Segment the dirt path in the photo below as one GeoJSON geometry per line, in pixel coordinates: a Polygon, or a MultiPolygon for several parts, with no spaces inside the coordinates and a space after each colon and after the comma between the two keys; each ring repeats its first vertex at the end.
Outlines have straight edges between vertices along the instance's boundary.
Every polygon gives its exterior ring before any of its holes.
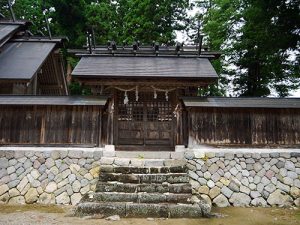
{"type": "Polygon", "coordinates": [[[128,225],[132,224],[139,225],[139,224],[146,225],[220,225],[267,225],[271,224],[278,225],[300,225],[300,209],[295,209],[263,208],[235,208],[215,209],[214,212],[220,213],[226,216],[222,218],[206,219],[156,219],[152,220],[142,219],[127,219],[123,218],[119,221],[108,221],[104,219],[97,219],[70,217],[73,207],[44,206],[38,205],[22,206],[0,205],[0,225],[63,225],[67,224],[76,225],[95,225],[99,224],[104,225],[114,224],[117,225],[128,225]]]}

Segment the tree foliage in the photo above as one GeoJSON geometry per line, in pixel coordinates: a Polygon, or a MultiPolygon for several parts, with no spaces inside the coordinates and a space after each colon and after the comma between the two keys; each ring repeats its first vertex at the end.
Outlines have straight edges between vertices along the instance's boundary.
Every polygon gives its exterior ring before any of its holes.
{"type": "MultiPolygon", "coordinates": [[[[44,12],[48,15],[53,35],[67,35],[70,41],[68,47],[75,48],[86,44],[86,30],[94,30],[97,44],[104,44],[109,40],[113,40],[120,44],[125,41],[129,44],[136,40],[148,45],[153,41],[164,43],[174,43],[176,38],[175,31],[189,28],[192,32],[189,38],[197,44],[198,27],[201,34],[205,34],[204,44],[208,44],[211,50],[222,50],[221,58],[213,62],[215,69],[220,76],[218,85],[212,85],[206,90],[200,90],[198,94],[207,95],[223,95],[225,91],[224,87],[229,87],[234,95],[251,96],[267,96],[274,92],[281,96],[287,96],[290,91],[299,87],[300,33],[300,0],[204,0],[194,1],[198,12],[193,19],[189,19],[186,13],[190,3],[185,0],[58,0],[15,0],[13,7],[17,18],[30,20],[35,23],[31,31],[36,34],[39,30],[47,34],[44,12]]],[[[7,1],[1,0],[0,9],[8,18],[7,1]]]]}
{"type": "Polygon", "coordinates": [[[69,46],[76,47],[80,47],[85,44],[86,36],[85,31],[86,33],[86,20],[85,9],[87,4],[85,0],[47,0],[48,5],[49,5],[55,9],[55,11],[52,16],[53,20],[52,21],[52,27],[54,34],[59,35],[64,35],[68,37],[69,41],[69,46]]]}
{"type": "Polygon", "coordinates": [[[94,27],[98,40],[102,43],[108,40],[113,40],[119,43],[124,41],[129,43],[137,40],[148,44],[156,41],[163,43],[174,42],[175,38],[175,31],[180,30],[185,28],[186,9],[188,5],[187,1],[183,0],[133,0],[129,1],[123,0],[117,1],[105,1],[91,2],[87,7],[86,12],[88,24],[89,26],[94,27]]]}
{"type": "MultiPolygon", "coordinates": [[[[33,24],[31,27],[31,32],[35,34],[39,33],[40,32],[44,33],[47,32],[42,6],[42,1],[40,0],[16,0],[13,5],[13,10],[16,18],[19,19],[28,20],[32,22],[33,24]]],[[[7,18],[11,18],[8,8],[7,0],[0,0],[1,6],[3,13],[7,18]]]]}
{"type": "Polygon", "coordinates": [[[86,31],[93,29],[96,36],[96,41],[100,44],[104,44],[109,40],[113,40],[119,43],[126,41],[130,43],[136,40],[149,44],[155,41],[162,43],[174,42],[176,36],[174,31],[185,29],[186,25],[186,10],[189,4],[187,0],[118,0],[114,1],[108,0],[50,0],[16,0],[13,7],[17,18],[27,19],[34,22],[33,32],[35,33],[39,30],[45,31],[45,23],[42,6],[53,11],[46,10],[47,14],[50,19],[51,30],[54,35],[67,35],[70,41],[69,46],[76,47],[81,47],[86,41],[86,31]]]}
{"type": "Polygon", "coordinates": [[[232,82],[233,90],[240,95],[245,96],[269,96],[273,89],[278,95],[283,97],[288,95],[291,90],[299,87],[299,59],[300,25],[300,4],[299,0],[293,0],[289,1],[281,0],[212,0],[212,5],[205,17],[204,30],[209,37],[209,43],[212,48],[222,50],[224,54],[224,60],[222,63],[223,73],[229,75],[228,77],[232,82]]]}

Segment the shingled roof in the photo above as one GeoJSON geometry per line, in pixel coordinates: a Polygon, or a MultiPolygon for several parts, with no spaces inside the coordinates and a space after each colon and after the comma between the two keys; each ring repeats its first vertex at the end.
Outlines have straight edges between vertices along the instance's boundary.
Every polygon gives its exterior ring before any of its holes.
{"type": "Polygon", "coordinates": [[[183,97],[182,99],[186,107],[191,107],[226,108],[300,108],[300,98],[274,98],[252,97],[242,97],[238,98],[222,97],[183,97]]]}
{"type": "Polygon", "coordinates": [[[14,80],[12,79],[23,80],[30,80],[34,75],[40,68],[45,60],[54,48],[56,44],[55,43],[39,42],[11,42],[5,44],[2,51],[0,55],[0,79],[7,79],[14,80]]]}
{"type": "Polygon", "coordinates": [[[14,22],[10,21],[6,21],[0,20],[0,47],[4,45],[15,33],[21,30],[25,30],[30,23],[31,22],[24,21],[14,22]]]}
{"type": "Polygon", "coordinates": [[[83,56],[78,64],[72,72],[73,77],[112,78],[154,78],[152,79],[161,78],[210,78],[217,79],[218,75],[207,58],[196,58],[174,57],[138,56],[94,56],[83,56]]]}

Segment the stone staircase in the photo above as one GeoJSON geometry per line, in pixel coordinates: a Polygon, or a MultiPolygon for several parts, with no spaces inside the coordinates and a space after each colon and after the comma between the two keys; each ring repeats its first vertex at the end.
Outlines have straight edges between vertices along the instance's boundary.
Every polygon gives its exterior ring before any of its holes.
{"type": "Polygon", "coordinates": [[[125,158],[113,157],[115,163],[101,166],[101,170],[99,180],[95,192],[86,194],[78,205],[75,212],[77,216],[96,215],[100,214],[104,216],[118,215],[121,217],[142,217],[187,218],[197,218],[208,215],[209,213],[205,205],[192,195],[192,189],[189,183],[189,178],[184,160],[172,159],[149,159],[125,158]],[[137,165],[137,160],[141,162],[137,165]],[[122,166],[120,162],[125,162],[122,166]]]}

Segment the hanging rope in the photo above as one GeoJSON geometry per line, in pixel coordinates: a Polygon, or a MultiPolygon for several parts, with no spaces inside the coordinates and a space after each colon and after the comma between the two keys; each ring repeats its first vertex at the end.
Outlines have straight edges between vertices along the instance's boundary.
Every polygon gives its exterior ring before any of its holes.
{"type": "Polygon", "coordinates": [[[136,101],[140,100],[139,99],[138,92],[138,86],[136,86],[135,94],[136,96],[136,101]]]}
{"type": "Polygon", "coordinates": [[[138,93],[138,86],[136,86],[134,87],[129,89],[125,89],[117,87],[113,87],[116,89],[120,91],[123,91],[124,93],[124,103],[125,105],[128,104],[129,100],[127,92],[129,92],[135,90],[135,94],[136,100],[137,102],[139,98],[138,93]]]}
{"type": "Polygon", "coordinates": [[[124,103],[125,105],[128,104],[129,100],[128,98],[127,91],[125,91],[124,96],[124,103]]]}
{"type": "Polygon", "coordinates": [[[151,86],[154,91],[154,99],[157,99],[157,91],[164,92],[165,92],[165,97],[167,102],[169,99],[169,95],[168,97],[169,92],[176,90],[176,88],[170,89],[163,89],[157,88],[153,86],[151,86]]]}

